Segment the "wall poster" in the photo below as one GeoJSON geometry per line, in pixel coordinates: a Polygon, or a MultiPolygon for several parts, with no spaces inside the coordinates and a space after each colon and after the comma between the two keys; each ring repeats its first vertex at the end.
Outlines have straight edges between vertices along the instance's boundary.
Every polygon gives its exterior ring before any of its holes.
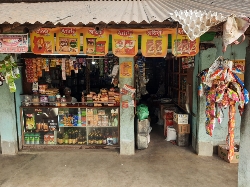
{"type": "Polygon", "coordinates": [[[125,78],[131,78],[133,74],[133,68],[132,70],[133,66],[132,68],[132,62],[122,62],[120,65],[120,77],[125,78]]]}
{"type": "Polygon", "coordinates": [[[173,55],[178,57],[185,56],[195,56],[199,51],[199,43],[200,39],[199,38],[195,39],[197,40],[191,41],[185,33],[182,28],[178,28],[178,32],[173,34],[172,35],[172,51],[173,55]]]}
{"type": "Polygon", "coordinates": [[[114,55],[120,57],[133,57],[137,54],[138,50],[138,34],[132,29],[111,29],[112,39],[112,50],[114,55]]]}
{"type": "Polygon", "coordinates": [[[31,51],[35,54],[53,54],[54,52],[55,47],[54,40],[54,32],[56,31],[55,29],[47,28],[40,28],[35,31],[33,31],[30,35],[31,47],[31,51]]]}
{"type": "Polygon", "coordinates": [[[162,28],[158,29],[143,29],[141,33],[142,37],[141,46],[141,51],[144,57],[165,57],[167,53],[168,45],[168,34],[171,34],[175,32],[177,30],[173,29],[165,29],[162,28]]]}
{"type": "Polygon", "coordinates": [[[80,51],[80,28],[68,27],[64,27],[58,29],[56,37],[56,48],[58,53],[63,54],[78,54],[80,51]]]}
{"type": "Polygon", "coordinates": [[[109,34],[107,30],[108,29],[101,29],[98,31],[97,32],[95,28],[84,28],[82,29],[83,35],[83,43],[84,49],[83,47],[84,54],[86,54],[92,56],[105,56],[108,52],[109,38],[109,34]]]}
{"type": "Polygon", "coordinates": [[[0,34],[0,53],[23,53],[28,52],[28,34],[0,34]]]}

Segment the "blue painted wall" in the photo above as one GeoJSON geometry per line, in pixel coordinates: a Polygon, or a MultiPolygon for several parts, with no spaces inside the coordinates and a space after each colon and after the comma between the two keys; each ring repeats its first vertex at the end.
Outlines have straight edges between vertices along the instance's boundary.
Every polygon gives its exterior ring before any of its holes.
{"type": "MultiPolygon", "coordinates": [[[[3,86],[0,86],[0,95],[1,93],[0,102],[0,124],[1,144],[3,154],[15,154],[17,149],[16,145],[17,141],[17,134],[16,121],[15,104],[15,99],[14,93],[10,93],[8,85],[4,82],[3,86]],[[9,147],[10,150],[7,150],[8,148],[9,147]],[[10,145],[8,146],[7,146],[5,145],[10,145]]],[[[1,54],[0,56],[0,60],[4,60],[5,55],[1,54]]]]}

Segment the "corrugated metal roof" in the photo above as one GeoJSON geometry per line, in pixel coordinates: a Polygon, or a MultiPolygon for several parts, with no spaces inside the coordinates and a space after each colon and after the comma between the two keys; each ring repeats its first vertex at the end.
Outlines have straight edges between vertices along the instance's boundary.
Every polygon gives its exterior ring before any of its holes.
{"type": "Polygon", "coordinates": [[[201,10],[214,11],[220,13],[222,13],[225,17],[233,13],[237,15],[244,14],[250,17],[250,5],[237,0],[220,1],[215,1],[215,2],[204,0],[151,0],[131,1],[73,1],[55,2],[33,3],[14,3],[16,4],[4,3],[0,3],[0,24],[7,23],[12,24],[16,22],[21,24],[28,23],[33,24],[37,22],[44,24],[47,22],[51,22],[55,25],[59,23],[65,25],[72,23],[75,25],[80,24],[96,24],[103,23],[107,24],[112,23],[118,24],[123,23],[144,23],[142,22],[152,23],[153,21],[162,22],[170,17],[170,13],[172,13],[176,10],[201,10]]]}

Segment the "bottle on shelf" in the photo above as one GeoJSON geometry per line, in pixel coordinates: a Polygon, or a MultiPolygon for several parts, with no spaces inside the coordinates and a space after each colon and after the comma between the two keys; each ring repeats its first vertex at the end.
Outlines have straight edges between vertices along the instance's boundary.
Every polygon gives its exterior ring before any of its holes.
{"type": "Polygon", "coordinates": [[[63,95],[63,97],[61,99],[61,106],[66,106],[67,105],[65,95],[63,95]]]}
{"type": "Polygon", "coordinates": [[[64,134],[64,144],[69,144],[69,140],[68,133],[66,131],[64,134]]]}
{"type": "Polygon", "coordinates": [[[69,137],[68,142],[69,144],[73,144],[72,132],[70,130],[68,133],[68,139],[69,137]]]}

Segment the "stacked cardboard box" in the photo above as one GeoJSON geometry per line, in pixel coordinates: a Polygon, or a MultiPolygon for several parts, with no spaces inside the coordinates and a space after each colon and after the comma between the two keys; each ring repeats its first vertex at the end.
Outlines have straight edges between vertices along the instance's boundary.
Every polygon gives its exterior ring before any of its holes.
{"type": "Polygon", "coordinates": [[[238,163],[239,161],[239,145],[234,146],[237,148],[237,151],[234,152],[234,156],[232,160],[230,161],[229,162],[228,155],[229,150],[226,148],[229,146],[225,145],[219,145],[218,148],[218,156],[224,160],[230,163],[238,163]]]}
{"type": "Polygon", "coordinates": [[[138,120],[137,123],[137,134],[136,138],[137,146],[138,149],[145,149],[147,148],[150,141],[150,134],[149,134],[151,130],[150,123],[151,122],[147,119],[143,119],[145,120],[138,120]]]}
{"type": "Polygon", "coordinates": [[[173,118],[173,124],[175,129],[177,133],[177,137],[176,141],[178,146],[188,146],[189,144],[190,127],[190,124],[188,124],[188,114],[182,114],[174,113],[173,118]]]}

